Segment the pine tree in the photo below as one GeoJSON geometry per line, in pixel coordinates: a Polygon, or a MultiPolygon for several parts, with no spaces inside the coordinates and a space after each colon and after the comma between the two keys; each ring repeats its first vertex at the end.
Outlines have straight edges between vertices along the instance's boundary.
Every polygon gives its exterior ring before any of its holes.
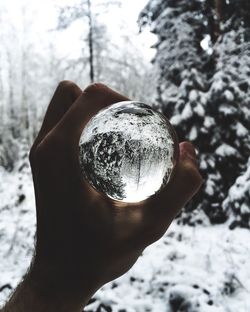
{"type": "MultiPolygon", "coordinates": [[[[87,22],[88,26],[87,38],[84,38],[87,44],[88,50],[88,56],[89,72],[90,82],[94,82],[97,78],[96,76],[98,57],[98,53],[100,50],[100,43],[103,47],[104,43],[104,37],[107,41],[107,37],[105,37],[106,32],[105,25],[97,21],[97,14],[94,14],[93,5],[93,0],[79,0],[72,5],[61,7],[59,8],[58,23],[57,29],[62,30],[67,28],[75,21],[80,19],[87,22]]],[[[115,0],[117,1],[102,3],[105,7],[110,5],[118,5],[120,4],[119,0],[115,0]]],[[[84,60],[84,65],[86,63],[84,60]]]]}
{"type": "Polygon", "coordinates": [[[250,227],[250,157],[248,160],[246,171],[242,175],[237,178],[235,183],[230,189],[228,193],[228,197],[226,199],[223,203],[223,209],[228,212],[230,212],[230,216],[232,221],[229,227],[232,229],[237,226],[240,226],[248,228],[250,227]]]}
{"type": "Polygon", "coordinates": [[[131,98],[142,101],[151,102],[152,95],[155,82],[154,71],[142,51],[136,43],[138,35],[127,27],[127,22],[122,17],[122,0],[100,0],[102,1],[93,0],[89,1],[85,0],[75,0],[71,5],[59,7],[57,30],[64,30],[69,27],[77,21],[82,23],[80,25],[82,33],[82,57],[73,60],[74,65],[78,65],[85,69],[87,64],[89,71],[89,82],[101,81],[120,92],[131,98]],[[103,17],[108,9],[110,14],[117,14],[121,16],[120,22],[114,26],[119,30],[119,36],[117,39],[112,28],[105,24],[103,17]]]}
{"type": "Polygon", "coordinates": [[[152,30],[158,37],[157,52],[154,62],[159,68],[158,102],[159,107],[171,121],[176,128],[180,140],[191,140],[199,151],[200,165],[205,181],[203,189],[190,205],[190,210],[197,207],[204,210],[212,222],[217,223],[224,222],[229,216],[229,210],[223,208],[223,202],[228,195],[229,189],[240,174],[246,170],[247,160],[250,150],[250,139],[248,134],[250,126],[250,95],[249,68],[250,60],[249,37],[249,6],[247,1],[179,1],[150,1],[141,15],[141,23],[151,23],[152,30]],[[201,44],[204,37],[210,44],[210,48],[202,49],[201,44]]]}

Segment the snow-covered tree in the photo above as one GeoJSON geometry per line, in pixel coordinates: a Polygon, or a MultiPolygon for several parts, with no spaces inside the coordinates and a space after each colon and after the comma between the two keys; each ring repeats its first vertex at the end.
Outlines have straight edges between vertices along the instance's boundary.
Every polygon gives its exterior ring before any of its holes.
{"type": "Polygon", "coordinates": [[[105,25],[98,21],[98,17],[99,13],[97,9],[101,5],[106,10],[108,6],[113,5],[120,5],[120,0],[112,1],[106,1],[102,3],[96,3],[92,0],[79,0],[71,5],[63,6],[59,6],[58,23],[57,29],[62,30],[68,28],[71,24],[77,20],[81,20],[85,25],[85,30],[86,36],[83,40],[84,44],[84,48],[87,47],[88,49],[87,58],[83,49],[84,56],[82,56],[83,64],[85,67],[88,62],[89,66],[89,72],[90,82],[94,82],[97,78],[98,64],[100,61],[100,52],[104,47],[109,40],[107,35],[105,25]]]}
{"type": "Polygon", "coordinates": [[[51,37],[54,34],[41,31],[42,24],[36,21],[35,17],[39,17],[39,13],[36,7],[31,4],[29,0],[16,4],[14,7],[10,6],[7,1],[2,1],[0,5],[0,40],[0,89],[1,93],[0,106],[0,164],[9,170],[13,169],[15,162],[19,157],[19,152],[21,145],[24,141],[30,146],[39,128],[44,109],[48,102],[51,95],[51,90],[57,83],[53,74],[49,73],[54,70],[57,75],[61,67],[59,63],[54,69],[52,65],[55,53],[51,53],[50,44],[51,37]],[[40,31],[40,37],[35,33],[40,31]]]}
{"type": "Polygon", "coordinates": [[[202,190],[188,208],[199,208],[204,210],[212,222],[218,223],[223,222],[228,218],[228,213],[222,206],[230,188],[240,174],[247,167],[247,159],[250,152],[250,140],[249,136],[250,122],[250,94],[249,65],[250,61],[249,34],[249,6],[246,1],[206,1],[199,0],[185,1],[149,1],[149,3],[141,14],[141,23],[151,23],[152,31],[158,36],[157,53],[154,61],[159,70],[158,95],[156,101],[159,107],[167,116],[176,128],[180,140],[191,140],[198,149],[201,168],[205,182],[202,190]],[[242,2],[245,6],[242,11],[242,2]]]}
{"type": "Polygon", "coordinates": [[[118,0],[113,1],[107,0],[98,1],[94,0],[89,1],[85,0],[76,0],[70,5],[59,7],[58,24],[57,29],[62,31],[73,26],[75,22],[79,22],[78,26],[82,31],[81,39],[82,45],[82,55],[72,60],[73,63],[81,64],[83,68],[89,67],[89,82],[101,81],[109,85],[115,89],[131,98],[150,101],[152,97],[154,82],[154,73],[151,66],[146,60],[142,52],[135,43],[137,39],[135,33],[129,31],[125,21],[121,19],[115,26],[119,31],[119,38],[116,37],[117,33],[105,24],[105,17],[106,13],[122,15],[120,11],[122,10],[122,2],[118,0]]]}
{"type": "Polygon", "coordinates": [[[250,228],[250,157],[247,164],[246,171],[239,176],[233,186],[229,189],[228,196],[223,203],[223,207],[228,215],[229,212],[231,221],[230,227],[233,228],[239,226],[250,228]]]}

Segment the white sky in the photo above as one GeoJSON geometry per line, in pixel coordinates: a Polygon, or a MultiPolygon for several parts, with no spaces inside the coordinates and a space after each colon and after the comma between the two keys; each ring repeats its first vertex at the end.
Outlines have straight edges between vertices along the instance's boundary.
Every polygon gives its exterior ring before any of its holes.
{"type": "MultiPolygon", "coordinates": [[[[139,29],[138,26],[137,21],[139,14],[148,2],[148,0],[122,0],[122,8],[120,9],[115,6],[110,6],[108,10],[101,15],[101,19],[107,27],[112,38],[112,42],[115,42],[118,46],[120,42],[122,47],[122,43],[120,39],[121,34],[124,34],[124,29],[127,29],[127,33],[131,38],[134,44],[142,53],[142,54],[149,63],[155,54],[155,50],[150,47],[156,42],[156,38],[148,29],[144,31],[140,34],[138,33],[139,29]],[[123,30],[120,29],[123,27],[123,30]]],[[[72,40],[72,45],[75,41],[74,37],[78,36],[77,32],[82,31],[82,27],[76,23],[74,26],[74,33],[69,36],[68,41],[72,40]]],[[[68,5],[76,0],[53,0],[57,3],[61,5],[68,5]]],[[[103,0],[92,0],[94,11],[96,4],[106,2],[103,0]]],[[[62,37],[62,46],[64,40],[62,37]]]]}
{"type": "Polygon", "coordinates": [[[140,12],[145,6],[148,2],[148,0],[124,0],[122,1],[123,5],[124,15],[132,22],[136,22],[138,16],[140,12]]]}
{"type": "MultiPolygon", "coordinates": [[[[126,29],[129,36],[133,37],[133,41],[139,50],[143,51],[143,55],[149,62],[152,58],[155,51],[150,48],[156,40],[154,35],[149,32],[149,30],[145,30],[142,34],[138,35],[138,29],[137,20],[140,12],[148,2],[148,0],[122,0],[122,9],[118,9],[114,6],[110,6],[109,10],[101,16],[102,19],[110,31],[112,38],[112,40],[119,44],[119,38],[121,34],[120,26],[123,26],[123,35],[126,29]]],[[[36,37],[46,38],[46,34],[47,30],[55,27],[56,18],[55,17],[55,5],[69,5],[76,0],[0,0],[0,7],[3,3],[7,7],[9,12],[11,12],[9,19],[10,23],[21,24],[20,16],[17,8],[25,5],[27,14],[32,21],[32,29],[36,37]]],[[[67,40],[68,46],[72,43],[74,47],[80,31],[82,31],[82,27],[77,27],[75,24],[75,33],[70,33],[67,40]]],[[[65,46],[65,37],[62,37],[56,44],[58,45],[58,49],[64,50],[65,46]]],[[[104,2],[104,0],[92,0],[94,9],[96,3],[104,2]]]]}
{"type": "MultiPolygon", "coordinates": [[[[137,21],[139,14],[146,5],[149,0],[122,0],[122,8],[118,10],[115,6],[111,6],[109,11],[102,16],[103,19],[108,28],[111,30],[110,32],[116,42],[119,42],[120,32],[120,26],[122,25],[123,27],[128,29],[128,34],[134,37],[134,36],[139,35],[135,38],[135,43],[137,46],[143,53],[146,59],[151,60],[155,52],[154,50],[150,48],[156,40],[154,35],[148,30],[145,30],[142,34],[138,34],[139,29],[138,26],[137,21]]],[[[95,3],[103,3],[103,0],[92,0],[93,4],[93,8],[95,3]]],[[[67,3],[72,0],[63,0],[67,3]]],[[[62,0],[60,0],[60,4],[62,0]]]]}

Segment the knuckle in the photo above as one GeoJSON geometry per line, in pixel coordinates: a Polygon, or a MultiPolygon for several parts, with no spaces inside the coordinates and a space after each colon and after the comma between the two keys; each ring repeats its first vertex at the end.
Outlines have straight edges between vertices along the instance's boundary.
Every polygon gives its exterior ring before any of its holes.
{"type": "Polygon", "coordinates": [[[67,80],[63,80],[65,81],[61,81],[58,86],[57,91],[60,94],[64,97],[65,95],[68,99],[69,97],[73,102],[79,97],[82,92],[82,91],[74,82],[67,80]]]}
{"type": "Polygon", "coordinates": [[[105,84],[99,83],[93,83],[89,85],[84,91],[85,93],[89,93],[89,94],[102,92],[107,90],[108,88],[105,84]]]}
{"type": "Polygon", "coordinates": [[[30,164],[33,164],[34,160],[34,156],[36,147],[37,146],[33,145],[30,150],[29,152],[29,156],[28,154],[30,164]]]}
{"type": "Polygon", "coordinates": [[[48,166],[53,163],[53,161],[57,159],[58,158],[58,154],[60,154],[64,143],[62,137],[57,135],[50,136],[43,141],[37,146],[33,156],[35,159],[37,165],[42,166],[48,166]]]}
{"type": "Polygon", "coordinates": [[[74,82],[68,80],[64,80],[60,82],[57,88],[59,90],[57,91],[63,92],[75,94],[75,93],[79,92],[80,89],[79,88],[74,82]]]}
{"type": "Polygon", "coordinates": [[[68,80],[62,80],[64,81],[60,81],[58,85],[58,88],[61,89],[67,89],[73,87],[71,86],[75,86],[76,85],[72,82],[68,80]]]}
{"type": "Polygon", "coordinates": [[[35,152],[34,154],[34,158],[36,162],[36,165],[41,165],[47,161],[49,157],[49,153],[50,151],[47,145],[48,144],[40,143],[37,147],[35,152]]]}

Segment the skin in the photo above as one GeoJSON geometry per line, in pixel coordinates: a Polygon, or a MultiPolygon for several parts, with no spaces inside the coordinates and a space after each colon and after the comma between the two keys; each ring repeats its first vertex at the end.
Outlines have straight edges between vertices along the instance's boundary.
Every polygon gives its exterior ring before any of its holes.
{"type": "Polygon", "coordinates": [[[129,99],[101,84],[92,84],[83,91],[72,82],[66,81],[60,83],[49,105],[40,131],[30,151],[30,161],[32,170],[36,200],[37,224],[36,244],[34,257],[30,269],[27,274],[3,309],[4,312],[46,312],[54,311],[61,312],[77,312],[81,311],[93,294],[103,285],[127,272],[133,265],[146,247],[162,237],[172,221],[181,209],[195,194],[201,186],[202,180],[197,167],[195,151],[191,143],[184,142],[179,145],[180,153],[174,176],[171,181],[161,192],[145,201],[134,204],[121,203],[110,199],[94,190],[83,178],[80,170],[78,158],[78,145],[80,136],[84,127],[91,117],[101,109],[113,103],[129,99]]]}

